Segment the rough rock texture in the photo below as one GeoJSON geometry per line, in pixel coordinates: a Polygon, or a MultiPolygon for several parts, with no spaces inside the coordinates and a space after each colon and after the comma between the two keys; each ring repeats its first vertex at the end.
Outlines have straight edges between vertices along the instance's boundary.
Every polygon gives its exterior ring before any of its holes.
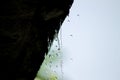
{"type": "Polygon", "coordinates": [[[60,27],[60,23],[62,23],[67,15],[69,14],[69,10],[73,2],[73,0],[3,0],[1,1],[0,2],[0,80],[34,80],[35,77],[37,72],[39,69],[44,59],[44,55],[48,52],[48,48],[50,42],[51,44],[54,38],[54,35],[58,32],[60,27]]]}

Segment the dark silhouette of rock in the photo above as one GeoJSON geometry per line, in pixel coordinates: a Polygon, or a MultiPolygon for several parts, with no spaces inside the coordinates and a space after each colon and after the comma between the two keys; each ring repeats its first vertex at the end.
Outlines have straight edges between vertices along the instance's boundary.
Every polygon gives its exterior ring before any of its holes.
{"type": "Polygon", "coordinates": [[[35,77],[44,59],[44,55],[48,52],[48,46],[51,45],[52,42],[54,38],[54,35],[58,33],[60,27],[60,23],[62,23],[67,15],[69,14],[69,10],[73,2],[73,0],[3,0],[1,1],[0,2],[0,79],[3,80],[34,80],[35,77]]]}

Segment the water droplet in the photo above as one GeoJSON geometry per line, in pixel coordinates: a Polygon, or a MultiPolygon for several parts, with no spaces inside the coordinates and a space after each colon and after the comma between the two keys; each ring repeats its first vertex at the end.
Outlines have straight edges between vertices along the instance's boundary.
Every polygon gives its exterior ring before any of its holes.
{"type": "Polygon", "coordinates": [[[51,65],[48,66],[51,68],[51,65]]]}
{"type": "Polygon", "coordinates": [[[60,50],[60,48],[57,49],[60,50]]]}
{"type": "Polygon", "coordinates": [[[47,66],[47,63],[44,64],[47,66]]]}
{"type": "Polygon", "coordinates": [[[52,64],[52,61],[48,62],[52,64]]]}
{"type": "Polygon", "coordinates": [[[67,20],[67,22],[70,22],[70,20],[67,20]]]}
{"type": "Polygon", "coordinates": [[[55,73],[57,72],[55,71],[54,71],[55,73]]]}
{"type": "Polygon", "coordinates": [[[58,56],[58,53],[56,53],[56,56],[58,56]]]}
{"type": "Polygon", "coordinates": [[[57,79],[56,75],[55,78],[57,79]]]}
{"type": "Polygon", "coordinates": [[[57,41],[57,39],[54,40],[57,41]]]}
{"type": "Polygon", "coordinates": [[[54,53],[54,50],[51,51],[54,53]]]}
{"type": "Polygon", "coordinates": [[[49,59],[51,56],[51,54],[49,54],[49,59]]]}
{"type": "Polygon", "coordinates": [[[72,60],[74,59],[70,58],[71,61],[74,61],[72,60]]]}
{"type": "Polygon", "coordinates": [[[71,34],[70,36],[72,37],[74,35],[71,34]]]}
{"type": "Polygon", "coordinates": [[[58,65],[56,65],[56,68],[58,68],[58,65]]]}

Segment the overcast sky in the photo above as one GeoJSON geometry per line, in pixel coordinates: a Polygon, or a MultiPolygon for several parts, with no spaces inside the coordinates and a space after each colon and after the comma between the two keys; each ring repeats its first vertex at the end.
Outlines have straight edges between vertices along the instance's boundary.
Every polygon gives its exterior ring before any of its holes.
{"type": "Polygon", "coordinates": [[[120,80],[120,0],[75,0],[73,5],[71,9],[70,15],[68,16],[62,26],[62,32],[61,30],[62,36],[62,42],[63,52],[64,58],[63,69],[64,75],[63,73],[64,79],[65,80],[120,80]]]}

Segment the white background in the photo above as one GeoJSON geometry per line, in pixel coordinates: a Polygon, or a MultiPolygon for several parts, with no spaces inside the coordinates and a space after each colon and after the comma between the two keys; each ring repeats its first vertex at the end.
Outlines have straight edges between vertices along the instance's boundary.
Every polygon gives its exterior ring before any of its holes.
{"type": "Polygon", "coordinates": [[[71,9],[70,15],[67,17],[62,26],[62,32],[61,30],[62,36],[62,43],[64,59],[63,62],[63,73],[64,80],[120,80],[120,0],[75,0],[73,5],[71,9]]]}

